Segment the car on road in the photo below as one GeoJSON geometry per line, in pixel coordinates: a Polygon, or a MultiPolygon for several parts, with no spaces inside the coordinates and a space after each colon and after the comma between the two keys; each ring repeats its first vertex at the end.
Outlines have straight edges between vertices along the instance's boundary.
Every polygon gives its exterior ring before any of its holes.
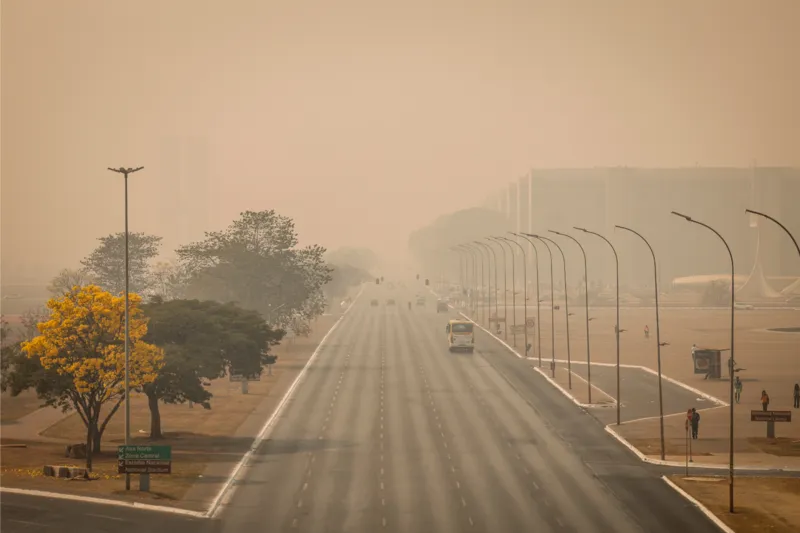
{"type": "Polygon", "coordinates": [[[394,306],[396,302],[395,301],[394,299],[388,299],[386,303],[387,306],[394,306]]]}
{"type": "Polygon", "coordinates": [[[379,303],[377,299],[372,299],[370,303],[370,305],[374,307],[379,305],[379,303]]]}
{"type": "Polygon", "coordinates": [[[449,352],[460,351],[466,351],[472,353],[474,350],[474,335],[473,324],[469,321],[453,319],[449,321],[446,328],[448,338],[449,352]]]}
{"type": "Polygon", "coordinates": [[[436,306],[437,313],[442,312],[447,312],[449,311],[449,307],[447,302],[440,299],[437,303],[437,308],[436,306]]]}
{"type": "Polygon", "coordinates": [[[419,306],[425,306],[426,302],[426,299],[423,297],[418,297],[416,301],[416,305],[419,306]]]}

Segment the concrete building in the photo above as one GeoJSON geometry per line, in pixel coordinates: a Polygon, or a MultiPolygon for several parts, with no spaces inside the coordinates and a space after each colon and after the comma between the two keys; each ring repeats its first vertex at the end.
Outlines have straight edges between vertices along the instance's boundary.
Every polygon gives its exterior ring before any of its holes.
{"type": "MultiPolygon", "coordinates": [[[[573,230],[574,225],[604,234],[615,244],[620,257],[620,275],[624,285],[652,285],[652,259],[645,245],[634,236],[613,230],[615,224],[631,227],[646,236],[655,250],[659,266],[660,284],[665,288],[674,278],[702,274],[726,274],[730,272],[730,262],[723,244],[709,231],[669,214],[674,209],[712,226],[726,238],[733,252],[737,274],[749,275],[756,266],[757,250],[764,274],[777,291],[800,275],[800,259],[788,236],[774,224],[761,218],[754,228],[744,208],[766,212],[779,220],[800,239],[800,169],[771,167],[642,169],[621,167],[581,169],[537,169],[511,185],[497,199],[486,203],[502,211],[523,231],[542,233],[550,229],[571,233],[582,241],[589,257],[589,280],[613,281],[613,260],[608,246],[599,239],[573,230]]],[[[565,240],[562,247],[567,255],[568,277],[576,281],[583,278],[582,258],[574,243],[565,240]]]]}

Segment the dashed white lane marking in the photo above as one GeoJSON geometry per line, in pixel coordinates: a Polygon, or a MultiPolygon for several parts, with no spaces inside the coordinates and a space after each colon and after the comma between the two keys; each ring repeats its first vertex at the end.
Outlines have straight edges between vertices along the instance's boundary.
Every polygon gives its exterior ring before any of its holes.
{"type": "Polygon", "coordinates": [[[303,503],[302,499],[300,499],[297,504],[297,508],[301,508],[303,504],[303,503]]]}
{"type": "Polygon", "coordinates": [[[296,519],[295,517],[292,521],[291,527],[294,528],[296,528],[298,523],[297,517],[296,519]]]}
{"type": "Polygon", "coordinates": [[[473,520],[470,515],[468,518],[468,519],[471,526],[474,526],[474,524],[473,520]]]}
{"type": "Polygon", "coordinates": [[[308,482],[306,482],[303,484],[302,491],[305,492],[307,490],[308,486],[308,482]]]}

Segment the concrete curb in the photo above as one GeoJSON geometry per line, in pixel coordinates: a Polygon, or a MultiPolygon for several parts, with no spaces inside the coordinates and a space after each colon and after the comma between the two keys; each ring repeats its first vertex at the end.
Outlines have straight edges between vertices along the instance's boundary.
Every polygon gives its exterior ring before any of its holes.
{"type": "Polygon", "coordinates": [[[728,526],[720,519],[697,500],[665,476],[662,476],[662,480],[670,487],[696,507],[715,525],[724,533],[735,533],[735,531],[728,526]]]}
{"type": "Polygon", "coordinates": [[[131,502],[63,493],[36,490],[5,487],[0,487],[0,493],[18,494],[48,498],[76,501],[137,509],[147,511],[151,511],[189,516],[197,518],[207,518],[206,513],[202,512],[164,506],[131,502]]]}

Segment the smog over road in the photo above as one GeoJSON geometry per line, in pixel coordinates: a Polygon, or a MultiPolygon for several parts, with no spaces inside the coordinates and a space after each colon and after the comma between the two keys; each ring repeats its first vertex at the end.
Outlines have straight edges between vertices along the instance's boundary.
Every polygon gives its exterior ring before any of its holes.
{"type": "Polygon", "coordinates": [[[646,3],[632,0],[323,2],[257,0],[203,1],[3,0],[0,6],[0,282],[1,342],[0,530],[7,531],[143,531],[561,532],[796,531],[800,528],[800,142],[800,3],[791,0],[646,3]]]}

